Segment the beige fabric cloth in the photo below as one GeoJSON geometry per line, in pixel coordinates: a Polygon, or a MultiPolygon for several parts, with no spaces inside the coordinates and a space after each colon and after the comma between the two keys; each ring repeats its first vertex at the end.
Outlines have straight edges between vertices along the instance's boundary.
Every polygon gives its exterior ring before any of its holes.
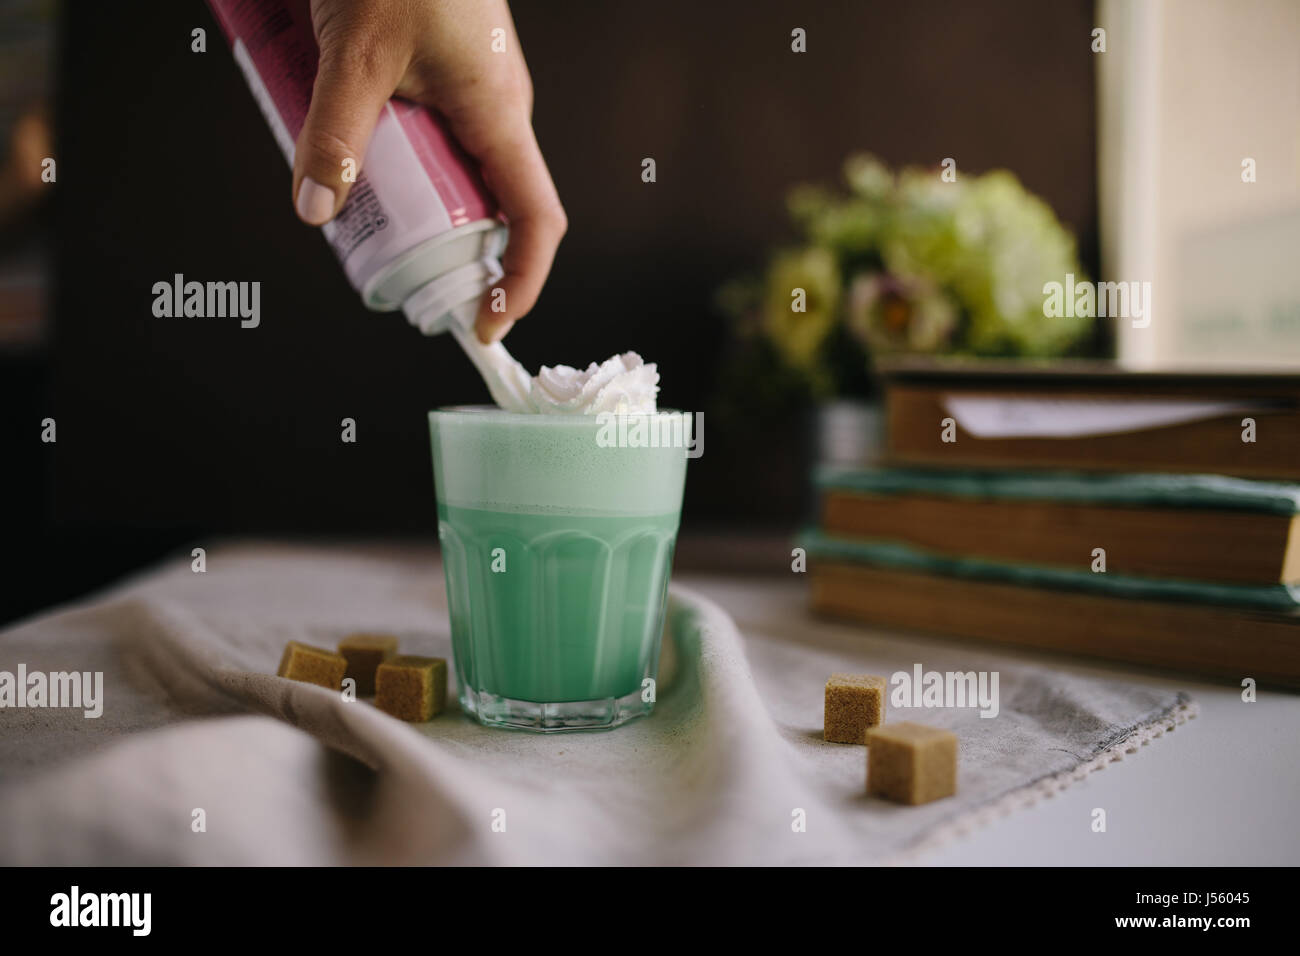
{"type": "Polygon", "coordinates": [[[1063,784],[1188,716],[1184,696],[1130,684],[1084,679],[1017,665],[982,648],[919,660],[911,642],[808,619],[795,584],[707,583],[740,613],[741,624],[692,588],[675,586],[655,715],[611,732],[540,736],[482,728],[452,709],[426,725],[407,725],[327,690],[274,677],[280,652],[289,638],[329,647],[352,630],[396,633],[405,652],[450,656],[442,574],[432,551],[246,544],[211,550],[202,575],[179,561],[78,606],[52,612],[0,633],[0,670],[104,671],[104,716],[85,720],[80,710],[0,709],[0,863],[39,864],[524,864],[863,863],[889,860],[945,837],[975,817],[1063,784]],[[865,749],[821,740],[822,685],[832,671],[891,674],[918,663],[931,670],[999,670],[1001,713],[982,720],[974,709],[891,712],[890,716],[952,727],[961,739],[960,794],[924,807],[897,807],[863,794],[865,749]],[[793,829],[798,810],[807,818],[805,833],[793,829]],[[206,832],[194,830],[197,809],[203,811],[206,832]]]}

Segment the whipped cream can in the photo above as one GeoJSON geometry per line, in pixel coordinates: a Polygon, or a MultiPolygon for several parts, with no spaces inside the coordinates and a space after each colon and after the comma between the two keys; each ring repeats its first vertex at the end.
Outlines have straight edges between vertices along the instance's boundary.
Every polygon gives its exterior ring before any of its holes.
{"type": "MultiPolygon", "coordinates": [[[[506,242],[506,227],[472,160],[459,147],[439,117],[424,107],[394,96],[383,108],[359,173],[339,214],[321,229],[367,308],[379,311],[403,309],[409,320],[427,335],[445,331],[455,322],[466,328],[473,320],[480,296],[502,276],[499,258],[506,242]]],[[[310,17],[309,0],[207,0],[273,134],[291,166],[299,132],[307,115],[317,68],[318,50],[310,17]]]]}

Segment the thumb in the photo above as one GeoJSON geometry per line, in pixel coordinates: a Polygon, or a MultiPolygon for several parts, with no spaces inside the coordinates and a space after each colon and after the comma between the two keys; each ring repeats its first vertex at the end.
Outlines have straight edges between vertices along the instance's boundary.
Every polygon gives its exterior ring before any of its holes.
{"type": "Polygon", "coordinates": [[[297,140],[294,163],[293,193],[295,211],[304,222],[318,226],[327,222],[337,214],[361,168],[365,152],[381,112],[395,89],[402,72],[398,64],[377,63],[374,57],[350,57],[346,52],[338,55],[322,54],[307,115],[297,140]]]}

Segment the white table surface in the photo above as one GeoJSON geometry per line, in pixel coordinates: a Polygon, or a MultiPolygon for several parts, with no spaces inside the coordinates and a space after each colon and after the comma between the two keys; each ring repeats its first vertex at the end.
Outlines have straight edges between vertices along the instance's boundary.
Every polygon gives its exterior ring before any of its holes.
{"type": "MultiPolygon", "coordinates": [[[[1185,690],[1199,706],[1199,716],[1051,797],[1019,810],[916,859],[920,865],[1172,865],[1300,865],[1300,695],[1272,689],[1258,689],[1255,703],[1243,702],[1241,689],[1233,684],[1003,646],[1005,653],[1028,663],[1062,668],[1080,674],[1185,690]],[[1107,832],[1092,832],[1093,808],[1106,810],[1107,832]]],[[[731,613],[746,634],[746,622],[759,622],[777,605],[807,605],[807,584],[797,577],[716,576],[687,573],[673,579],[704,594],[731,613]]],[[[947,639],[897,634],[897,639],[922,647],[952,646],[947,639]]]]}

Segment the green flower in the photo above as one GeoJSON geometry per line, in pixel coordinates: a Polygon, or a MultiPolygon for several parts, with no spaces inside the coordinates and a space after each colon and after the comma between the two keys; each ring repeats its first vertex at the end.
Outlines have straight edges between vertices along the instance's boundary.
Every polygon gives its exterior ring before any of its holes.
{"type": "Polygon", "coordinates": [[[978,178],[967,189],[955,221],[970,252],[970,261],[958,290],[969,310],[968,340],[976,352],[1036,356],[1062,355],[1091,329],[1091,319],[1078,316],[1049,317],[1044,314],[1042,288],[1047,281],[1061,281],[1067,272],[1081,274],[1073,237],[1062,227],[1049,205],[1025,190],[1011,172],[997,171],[978,178]]]}
{"type": "Polygon", "coordinates": [[[776,256],[768,270],[763,310],[764,328],[777,351],[788,364],[797,369],[810,373],[816,369],[819,349],[835,326],[840,293],[840,276],[836,258],[830,250],[820,247],[786,251],[776,256]],[[796,296],[796,290],[802,290],[803,296],[796,296]],[[804,311],[795,311],[801,303],[804,311]]]}
{"type": "Polygon", "coordinates": [[[924,276],[950,292],[960,304],[965,315],[964,347],[975,354],[1043,356],[1062,355],[1089,330],[1090,320],[1080,317],[1048,317],[1043,314],[1043,285],[1070,272],[1080,274],[1074,242],[1046,203],[1026,191],[1010,172],[998,171],[945,183],[930,173],[908,171],[900,179],[900,208],[892,232],[883,241],[882,262],[891,273],[924,276]]]}
{"type": "Polygon", "coordinates": [[[845,180],[855,195],[872,200],[880,201],[889,199],[895,187],[895,177],[885,164],[871,154],[857,154],[847,159],[844,169],[845,180]]]}

